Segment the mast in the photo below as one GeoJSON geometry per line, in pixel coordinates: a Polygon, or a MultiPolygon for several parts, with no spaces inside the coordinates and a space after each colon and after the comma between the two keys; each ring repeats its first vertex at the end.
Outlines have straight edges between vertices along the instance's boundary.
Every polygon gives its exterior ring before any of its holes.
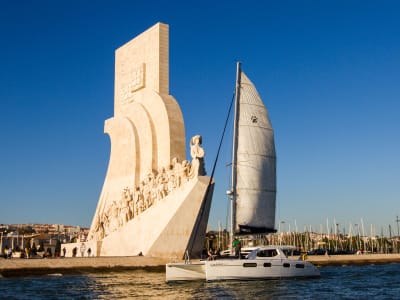
{"type": "Polygon", "coordinates": [[[231,192],[230,190],[231,198],[231,217],[230,240],[230,245],[232,246],[234,236],[236,227],[236,197],[237,197],[236,193],[237,171],[237,153],[238,131],[238,124],[239,114],[240,106],[239,108],[240,90],[241,68],[241,63],[237,62],[236,80],[235,91],[235,106],[234,113],[233,136],[232,159],[231,192]]]}

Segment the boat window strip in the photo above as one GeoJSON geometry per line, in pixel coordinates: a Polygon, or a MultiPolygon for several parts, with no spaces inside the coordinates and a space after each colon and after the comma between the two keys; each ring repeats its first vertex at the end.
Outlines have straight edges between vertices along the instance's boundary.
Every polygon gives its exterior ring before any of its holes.
{"type": "Polygon", "coordinates": [[[243,267],[257,267],[257,263],[243,263],[243,267]]]}

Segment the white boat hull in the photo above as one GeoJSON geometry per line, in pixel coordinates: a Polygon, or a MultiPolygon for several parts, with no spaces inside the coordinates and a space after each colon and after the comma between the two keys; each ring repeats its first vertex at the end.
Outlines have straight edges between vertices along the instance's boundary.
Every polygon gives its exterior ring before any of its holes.
{"type": "Polygon", "coordinates": [[[320,271],[311,263],[304,261],[297,260],[267,259],[257,259],[253,260],[243,259],[222,259],[211,261],[202,261],[195,263],[170,263],[166,265],[166,282],[177,281],[181,281],[204,280],[208,281],[223,280],[245,280],[268,279],[307,277],[320,277],[320,271]]]}
{"type": "Polygon", "coordinates": [[[223,280],[245,280],[268,279],[308,277],[319,277],[320,273],[319,269],[309,262],[301,260],[294,260],[290,259],[286,256],[285,252],[293,250],[293,247],[287,246],[260,246],[262,247],[245,248],[243,252],[248,253],[245,259],[233,258],[222,258],[214,260],[201,261],[194,263],[171,263],[166,265],[166,281],[204,280],[208,281],[223,280]]]}
{"type": "Polygon", "coordinates": [[[309,262],[277,259],[256,259],[252,260],[242,259],[243,260],[235,259],[230,259],[226,260],[222,259],[205,263],[206,279],[207,281],[220,280],[241,280],[264,279],[285,278],[308,277],[319,277],[320,273],[318,269],[309,262]]]}
{"type": "Polygon", "coordinates": [[[170,263],[166,265],[166,282],[175,281],[183,281],[202,280],[206,280],[205,271],[205,262],[203,261],[193,263],[170,263]]]}

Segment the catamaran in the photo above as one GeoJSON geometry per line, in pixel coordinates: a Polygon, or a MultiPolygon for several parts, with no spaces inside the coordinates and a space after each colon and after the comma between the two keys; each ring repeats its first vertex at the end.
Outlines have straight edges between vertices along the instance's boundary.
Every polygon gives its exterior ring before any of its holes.
{"type": "MultiPolygon", "coordinates": [[[[268,234],[275,231],[276,181],[276,157],[273,128],[266,108],[254,85],[241,69],[241,63],[237,63],[233,136],[231,189],[227,192],[231,199],[231,246],[234,236],[241,235],[268,234]]],[[[259,279],[297,277],[320,277],[320,271],[312,264],[306,261],[289,259],[287,255],[289,247],[275,246],[258,246],[251,248],[247,248],[247,255],[202,261],[192,262],[188,260],[183,263],[170,263],[166,265],[166,281],[195,280],[204,279],[208,281],[216,280],[243,279],[259,279]]]]}

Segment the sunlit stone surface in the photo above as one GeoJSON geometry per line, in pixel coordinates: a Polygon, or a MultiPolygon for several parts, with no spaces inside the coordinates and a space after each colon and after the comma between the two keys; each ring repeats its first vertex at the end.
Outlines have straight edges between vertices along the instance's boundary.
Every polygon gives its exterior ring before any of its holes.
{"type": "Polygon", "coordinates": [[[80,256],[89,250],[92,256],[129,256],[141,254],[149,256],[182,258],[186,250],[193,258],[201,254],[209,212],[213,185],[209,188],[210,178],[205,176],[204,161],[204,150],[201,145],[202,138],[198,135],[190,139],[191,158],[187,160],[185,156],[185,131],[182,113],[176,100],[169,93],[169,25],[158,23],[118,49],[115,55],[115,79],[114,116],[105,121],[104,131],[109,135],[111,142],[110,160],[105,180],[92,223],[87,241],[63,245],[66,249],[66,256],[80,256]]]}

